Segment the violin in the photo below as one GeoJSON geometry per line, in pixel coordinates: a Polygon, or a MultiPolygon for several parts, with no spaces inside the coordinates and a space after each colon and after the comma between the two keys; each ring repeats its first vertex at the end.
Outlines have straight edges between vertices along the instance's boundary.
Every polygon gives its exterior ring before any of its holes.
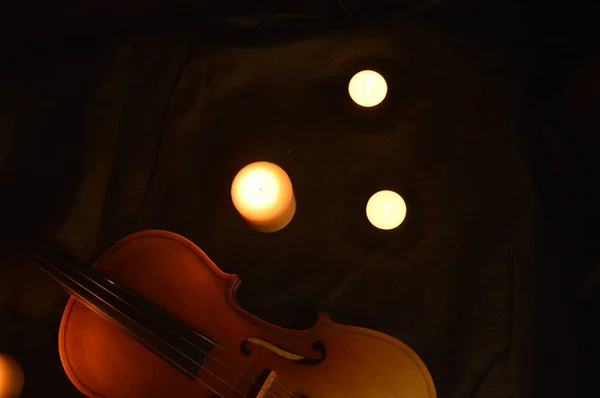
{"type": "Polygon", "coordinates": [[[323,311],[314,326],[306,330],[288,330],[263,321],[240,307],[235,298],[240,281],[235,275],[222,272],[200,248],[186,238],[168,231],[150,230],[126,236],[103,253],[91,267],[67,259],[46,246],[6,242],[17,252],[61,284],[70,294],[60,325],[58,346],[61,362],[68,377],[78,390],[90,398],[338,398],[436,398],[436,392],[432,378],[424,363],[412,349],[397,339],[377,331],[334,323],[323,311]]]}

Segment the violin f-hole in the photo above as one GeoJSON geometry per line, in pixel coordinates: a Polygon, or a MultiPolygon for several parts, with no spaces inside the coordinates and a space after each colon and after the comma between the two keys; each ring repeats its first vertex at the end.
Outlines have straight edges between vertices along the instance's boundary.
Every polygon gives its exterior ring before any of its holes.
{"type": "Polygon", "coordinates": [[[261,346],[282,357],[288,360],[301,365],[312,366],[320,364],[326,358],[327,352],[325,344],[320,341],[313,341],[312,346],[313,350],[319,353],[321,357],[315,358],[306,358],[267,341],[257,338],[252,337],[244,340],[240,346],[240,352],[246,356],[251,356],[252,351],[249,347],[249,343],[255,344],[261,346]]]}

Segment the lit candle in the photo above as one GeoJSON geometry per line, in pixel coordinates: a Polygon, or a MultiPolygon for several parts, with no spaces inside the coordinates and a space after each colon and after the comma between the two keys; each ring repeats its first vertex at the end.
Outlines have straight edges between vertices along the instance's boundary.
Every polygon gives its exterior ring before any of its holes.
{"type": "Polygon", "coordinates": [[[0,354],[0,397],[5,397],[16,398],[20,396],[23,388],[24,380],[23,372],[19,364],[9,356],[4,354],[0,354]]]}
{"type": "Polygon", "coordinates": [[[407,210],[405,202],[401,196],[395,192],[387,190],[383,190],[372,195],[367,204],[366,209],[366,214],[371,224],[380,229],[385,230],[390,230],[399,226],[405,219],[407,210]]]}
{"type": "Polygon", "coordinates": [[[256,230],[262,232],[276,232],[287,226],[295,214],[296,206],[295,198],[290,178],[283,169],[272,163],[262,161],[250,164],[241,169],[234,179],[231,189],[231,195],[234,206],[247,223],[256,230]]]}
{"type": "Polygon", "coordinates": [[[359,105],[365,107],[373,107],[379,104],[383,101],[387,94],[388,89],[387,84],[383,76],[377,72],[372,70],[364,70],[354,75],[350,81],[348,87],[349,94],[353,101],[359,105]]]}

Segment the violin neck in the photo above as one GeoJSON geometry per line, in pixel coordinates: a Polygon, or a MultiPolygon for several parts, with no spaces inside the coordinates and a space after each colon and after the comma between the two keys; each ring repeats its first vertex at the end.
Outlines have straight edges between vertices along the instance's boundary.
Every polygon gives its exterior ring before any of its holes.
{"type": "Polygon", "coordinates": [[[60,284],[66,290],[89,308],[121,327],[138,341],[192,379],[198,374],[200,367],[212,349],[216,346],[216,342],[199,333],[177,318],[158,306],[129,289],[107,278],[94,268],[77,260],[65,251],[53,246],[36,243],[4,242],[26,260],[37,267],[60,284]]]}

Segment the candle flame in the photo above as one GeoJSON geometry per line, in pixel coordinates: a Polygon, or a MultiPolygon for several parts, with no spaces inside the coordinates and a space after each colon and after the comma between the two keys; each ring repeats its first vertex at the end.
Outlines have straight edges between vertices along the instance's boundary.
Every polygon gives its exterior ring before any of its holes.
{"type": "Polygon", "coordinates": [[[260,161],[248,165],[238,172],[232,184],[231,195],[234,206],[251,226],[261,232],[275,232],[285,227],[291,220],[295,212],[295,200],[290,179],[280,167],[272,163],[260,161]]]}
{"type": "Polygon", "coordinates": [[[350,96],[354,102],[361,106],[368,107],[372,107],[377,105],[383,101],[387,93],[387,83],[381,74],[371,70],[364,70],[354,75],[350,81],[348,87],[348,89],[350,96]]]}
{"type": "Polygon", "coordinates": [[[404,221],[406,214],[406,204],[400,195],[393,191],[383,190],[372,195],[367,204],[366,209],[366,214],[371,224],[380,229],[387,230],[393,229],[399,226],[404,221]]]}

